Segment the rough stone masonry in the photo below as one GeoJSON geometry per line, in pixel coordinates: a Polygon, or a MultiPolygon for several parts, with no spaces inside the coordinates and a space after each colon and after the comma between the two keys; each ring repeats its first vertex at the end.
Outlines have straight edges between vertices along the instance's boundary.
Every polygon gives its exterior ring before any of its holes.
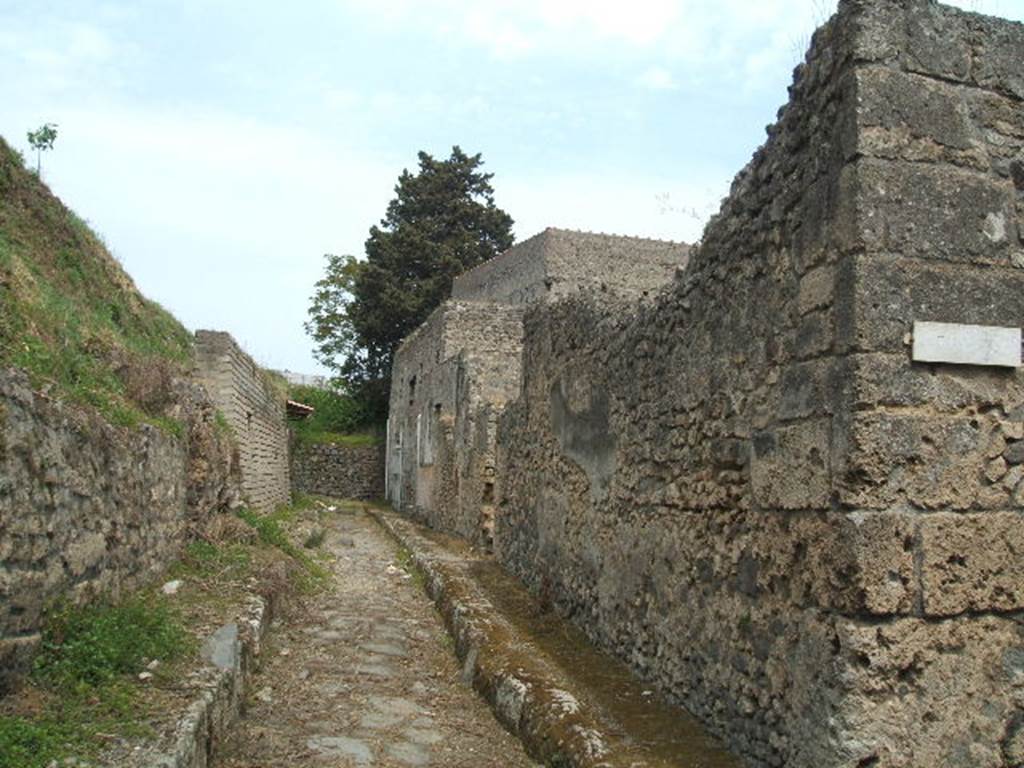
{"type": "MultiPolygon", "coordinates": [[[[519,390],[502,406],[493,447],[494,549],[504,563],[604,646],[707,723],[754,765],[809,767],[966,766],[988,768],[1024,765],[1024,377],[1019,370],[913,362],[909,349],[915,321],[1020,327],[1024,318],[1024,26],[955,10],[926,0],[841,0],[837,15],[815,35],[805,64],[796,70],[789,102],[672,284],[646,303],[612,301],[592,290],[526,309],[519,390]]],[[[392,399],[408,396],[408,376],[396,376],[392,399]]],[[[473,443],[463,446],[458,462],[473,462],[473,443]]],[[[439,512],[431,522],[458,530],[439,512]]],[[[399,498],[421,492],[407,482],[399,498]]]]}
{"type": "Polygon", "coordinates": [[[612,300],[645,298],[669,281],[677,268],[684,265],[689,246],[643,239],[549,229],[455,279],[452,298],[401,344],[394,361],[387,438],[387,497],[392,503],[439,528],[452,531],[488,548],[492,545],[495,508],[495,441],[498,417],[507,403],[519,394],[524,308],[532,304],[554,301],[586,290],[612,300]]]}
{"type": "Polygon", "coordinates": [[[63,403],[35,390],[26,372],[0,368],[0,694],[8,690],[31,666],[32,657],[40,643],[45,607],[57,597],[79,604],[104,596],[118,596],[159,577],[181,550],[188,524],[204,522],[211,514],[237,505],[240,494],[238,472],[230,440],[214,427],[215,408],[202,388],[183,378],[172,383],[173,414],[186,427],[178,436],[147,425],[136,428],[115,427],[96,414],[63,403]]]}

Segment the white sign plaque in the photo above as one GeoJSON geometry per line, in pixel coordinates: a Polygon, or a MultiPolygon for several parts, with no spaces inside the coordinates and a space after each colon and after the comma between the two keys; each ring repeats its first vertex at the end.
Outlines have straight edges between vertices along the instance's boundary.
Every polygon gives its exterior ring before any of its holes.
{"type": "Polygon", "coordinates": [[[1021,329],[1004,327],[932,322],[915,322],[913,334],[913,361],[1016,368],[1021,365],[1021,329]]]}

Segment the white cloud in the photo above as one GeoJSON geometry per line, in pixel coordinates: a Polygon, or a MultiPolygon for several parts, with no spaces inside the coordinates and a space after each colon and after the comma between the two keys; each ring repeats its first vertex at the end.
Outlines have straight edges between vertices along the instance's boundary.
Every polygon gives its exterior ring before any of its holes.
{"type": "Polygon", "coordinates": [[[455,0],[385,0],[371,3],[366,0],[340,0],[392,25],[404,24],[430,30],[452,44],[480,46],[493,56],[505,59],[532,56],[609,59],[618,56],[659,61],[641,78],[644,85],[661,90],[676,83],[665,75],[673,62],[690,77],[698,78],[700,69],[727,69],[739,73],[763,72],[770,63],[781,61],[790,66],[803,55],[800,42],[834,10],[836,0],[720,0],[712,5],[701,0],[455,0]]]}
{"type": "Polygon", "coordinates": [[[646,70],[638,77],[636,81],[638,85],[649,90],[660,91],[677,90],[678,86],[671,72],[662,67],[654,66],[646,70]]]}
{"type": "Polygon", "coordinates": [[[550,226],[587,231],[655,238],[693,243],[700,238],[707,220],[718,208],[732,178],[727,172],[720,178],[691,179],[685,183],[673,178],[646,177],[641,175],[568,174],[552,173],[541,176],[507,176],[502,178],[496,202],[516,216],[515,233],[520,241],[550,226]]]}
{"type": "Polygon", "coordinates": [[[110,107],[100,110],[66,110],[62,115],[62,135],[44,170],[45,178],[69,205],[97,226],[144,293],[164,304],[189,326],[229,329],[264,364],[308,370],[310,343],[302,329],[313,283],[320,277],[324,252],[361,253],[369,225],[381,217],[402,164],[340,145],[300,127],[246,119],[229,114],[196,111],[159,113],[110,107]]]}

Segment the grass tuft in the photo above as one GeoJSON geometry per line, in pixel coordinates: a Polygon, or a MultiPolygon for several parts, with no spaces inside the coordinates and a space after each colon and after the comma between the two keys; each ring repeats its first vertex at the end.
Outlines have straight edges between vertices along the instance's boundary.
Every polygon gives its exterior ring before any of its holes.
{"type": "Polygon", "coordinates": [[[110,683],[122,676],[140,672],[147,662],[155,659],[164,660],[176,657],[187,648],[187,633],[166,601],[147,595],[135,597],[119,605],[101,604],[80,608],[67,607],[50,614],[43,638],[42,649],[35,663],[34,676],[51,687],[85,693],[110,683]]]}
{"type": "Polygon", "coordinates": [[[138,715],[144,704],[131,678],[153,660],[165,662],[180,658],[193,645],[179,618],[161,595],[141,594],[120,604],[107,602],[85,607],[62,606],[50,612],[43,634],[43,642],[30,681],[40,692],[38,712],[0,714],[0,768],[43,768],[71,757],[86,758],[96,755],[111,736],[119,737],[139,734],[138,715]]]}
{"type": "Polygon", "coordinates": [[[262,515],[246,508],[237,510],[236,514],[255,529],[261,542],[278,549],[295,560],[302,568],[301,588],[305,591],[315,591],[324,586],[329,578],[329,572],[308,554],[294,544],[289,538],[282,523],[293,520],[296,513],[295,508],[286,504],[271,514],[262,515]]]}

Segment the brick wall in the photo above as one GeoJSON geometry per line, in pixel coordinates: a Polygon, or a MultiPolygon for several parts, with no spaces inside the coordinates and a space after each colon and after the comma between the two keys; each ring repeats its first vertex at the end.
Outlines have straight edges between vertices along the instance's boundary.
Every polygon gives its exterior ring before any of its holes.
{"type": "Polygon", "coordinates": [[[228,333],[201,330],[196,332],[196,377],[206,388],[233,431],[238,443],[243,492],[252,508],[267,511],[290,500],[289,455],[289,437],[285,414],[285,398],[271,386],[264,371],[243,351],[228,333]]]}

